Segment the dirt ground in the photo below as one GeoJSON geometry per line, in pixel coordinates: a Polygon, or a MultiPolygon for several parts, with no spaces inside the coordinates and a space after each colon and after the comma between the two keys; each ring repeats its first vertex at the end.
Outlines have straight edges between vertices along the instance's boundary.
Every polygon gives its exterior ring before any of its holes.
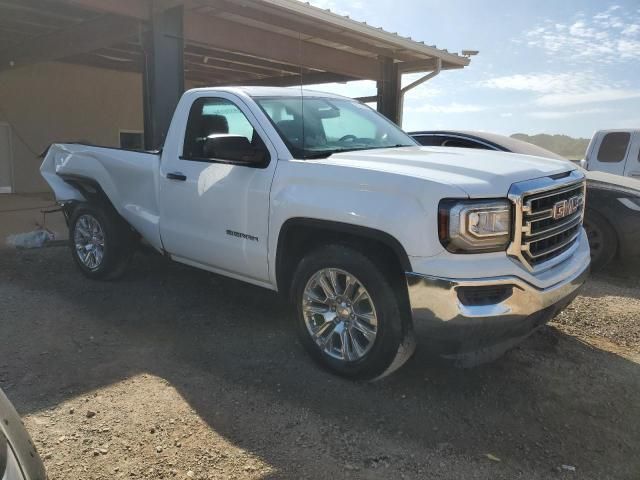
{"type": "Polygon", "coordinates": [[[312,479],[455,479],[640,478],[640,279],[619,274],[592,278],[577,301],[552,324],[491,365],[463,370],[439,364],[418,347],[417,355],[392,376],[374,384],[347,382],[318,369],[307,357],[291,332],[286,306],[269,291],[171,263],[155,255],[137,255],[126,278],[114,283],[87,282],[74,268],[67,248],[55,247],[32,251],[0,250],[0,386],[14,402],[43,457],[51,479],[177,478],[182,479],[312,479]]]}

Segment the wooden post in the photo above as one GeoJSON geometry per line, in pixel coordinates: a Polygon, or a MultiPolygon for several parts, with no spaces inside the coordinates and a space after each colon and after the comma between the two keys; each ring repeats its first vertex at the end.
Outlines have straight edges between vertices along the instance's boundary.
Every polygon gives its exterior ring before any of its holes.
{"type": "Polygon", "coordinates": [[[381,79],[377,83],[377,110],[396,124],[400,123],[400,113],[401,111],[400,104],[402,96],[401,91],[400,74],[397,66],[391,58],[381,58],[381,79]]]}

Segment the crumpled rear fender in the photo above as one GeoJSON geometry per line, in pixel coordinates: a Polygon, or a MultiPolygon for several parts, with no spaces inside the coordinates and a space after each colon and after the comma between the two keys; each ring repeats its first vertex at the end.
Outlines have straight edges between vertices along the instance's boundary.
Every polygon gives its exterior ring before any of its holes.
{"type": "Polygon", "coordinates": [[[162,245],[159,232],[159,211],[157,197],[157,183],[159,167],[159,155],[154,154],[78,144],[54,144],[49,148],[41,167],[41,173],[52,189],[58,202],[92,200],[77,186],[83,182],[94,182],[104,194],[118,213],[155,248],[162,249],[162,245]]]}

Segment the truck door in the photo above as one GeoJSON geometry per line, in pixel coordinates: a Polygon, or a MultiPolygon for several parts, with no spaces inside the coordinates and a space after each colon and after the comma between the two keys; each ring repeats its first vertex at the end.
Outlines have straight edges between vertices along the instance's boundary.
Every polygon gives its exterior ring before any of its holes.
{"type": "Polygon", "coordinates": [[[633,135],[632,144],[629,149],[627,159],[625,164],[625,168],[624,175],[629,177],[640,178],[640,131],[636,131],[633,135]]]}
{"type": "Polygon", "coordinates": [[[173,130],[175,145],[164,151],[160,169],[159,205],[161,209],[160,230],[164,248],[176,260],[259,282],[269,281],[267,248],[270,188],[277,161],[277,153],[250,109],[238,98],[231,94],[220,92],[212,96],[195,98],[187,115],[182,113],[187,122],[179,132],[173,130]],[[256,150],[264,150],[266,160],[261,166],[237,161],[220,155],[213,157],[204,146],[209,135],[236,135],[245,137],[256,150]]]}
{"type": "Polygon", "coordinates": [[[607,132],[602,135],[598,142],[594,145],[592,157],[589,160],[589,169],[592,170],[602,171],[614,174],[624,175],[625,169],[625,161],[631,142],[631,132],[619,131],[617,132],[607,132]]]}

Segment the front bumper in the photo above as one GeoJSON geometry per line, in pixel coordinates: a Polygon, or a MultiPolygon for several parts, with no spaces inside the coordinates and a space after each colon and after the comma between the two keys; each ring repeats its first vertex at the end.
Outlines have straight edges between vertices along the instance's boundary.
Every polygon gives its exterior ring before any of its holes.
{"type": "Polygon", "coordinates": [[[548,288],[540,289],[515,276],[469,279],[462,280],[411,273],[406,274],[410,304],[416,333],[422,343],[428,343],[430,351],[444,357],[458,360],[463,364],[471,365],[489,361],[499,356],[556,315],[574,299],[589,273],[588,261],[574,275],[548,288]]]}

